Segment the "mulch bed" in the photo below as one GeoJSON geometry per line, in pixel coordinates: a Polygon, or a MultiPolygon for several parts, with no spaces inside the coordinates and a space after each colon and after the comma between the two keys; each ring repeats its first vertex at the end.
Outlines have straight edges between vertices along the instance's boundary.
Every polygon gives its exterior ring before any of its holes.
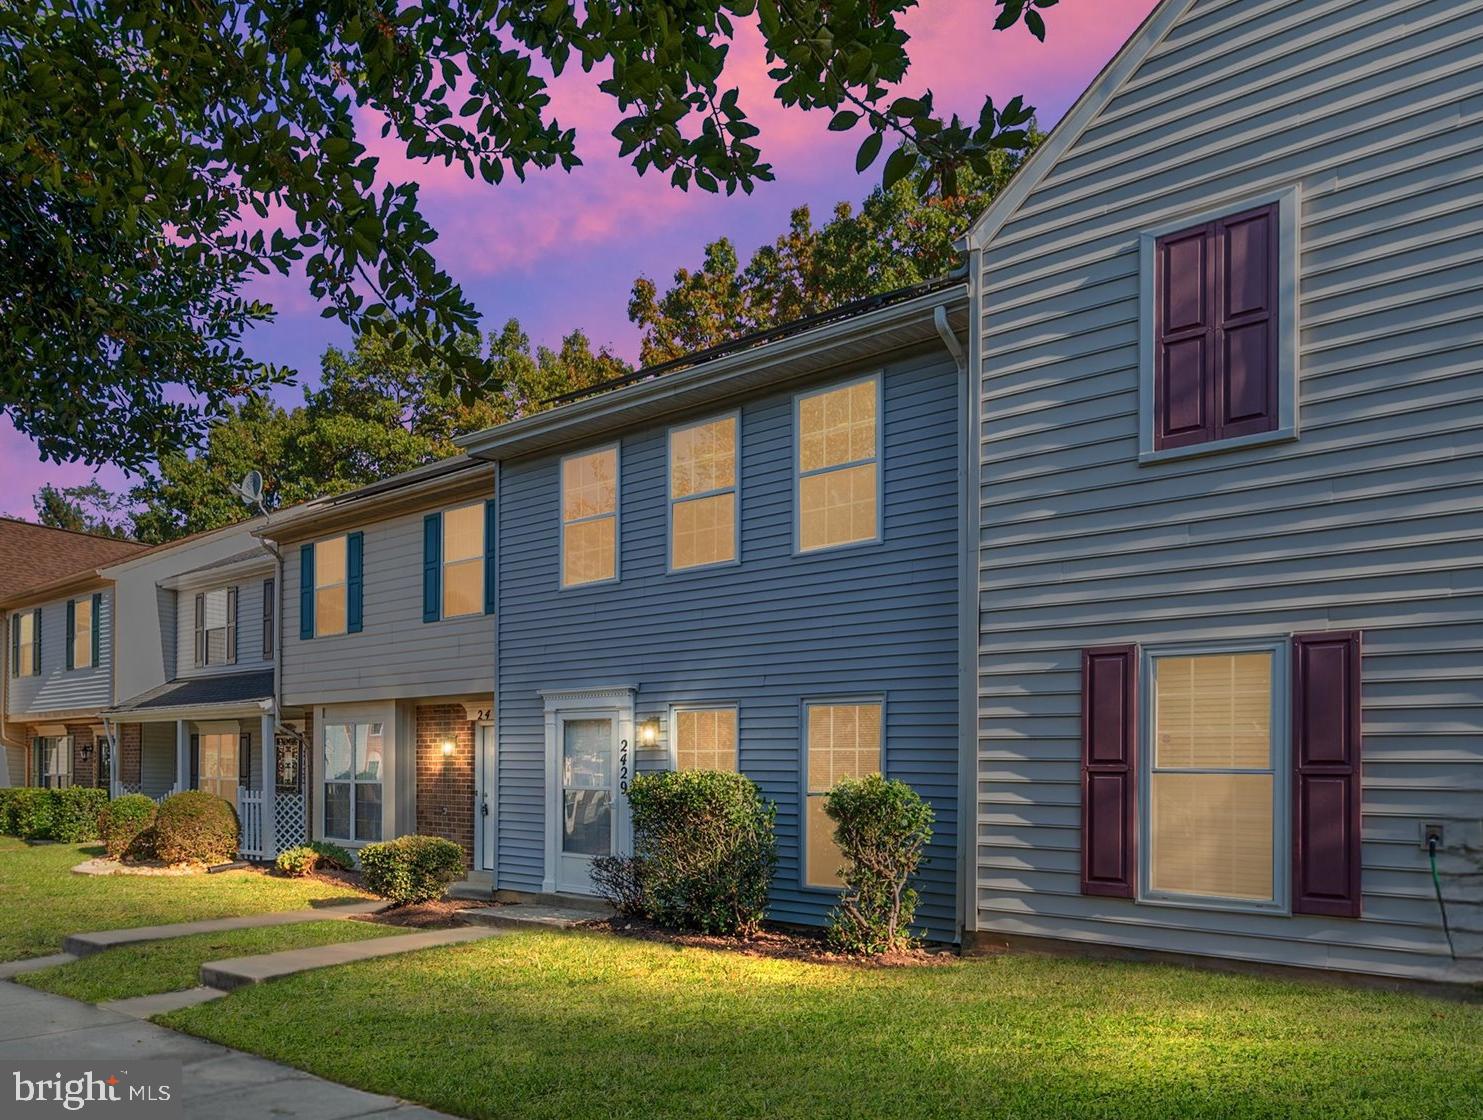
{"type": "Polygon", "coordinates": [[[442,900],[431,902],[394,907],[373,914],[359,915],[350,919],[417,929],[444,929],[467,925],[458,913],[463,910],[489,905],[475,900],[442,900]]]}
{"type": "Polygon", "coordinates": [[[579,928],[656,942],[737,953],[745,956],[869,968],[886,968],[940,966],[956,963],[960,957],[952,949],[944,947],[922,948],[870,957],[836,952],[830,949],[822,933],[765,925],[752,939],[745,939],[668,930],[642,919],[618,916],[583,923],[579,928]]]}

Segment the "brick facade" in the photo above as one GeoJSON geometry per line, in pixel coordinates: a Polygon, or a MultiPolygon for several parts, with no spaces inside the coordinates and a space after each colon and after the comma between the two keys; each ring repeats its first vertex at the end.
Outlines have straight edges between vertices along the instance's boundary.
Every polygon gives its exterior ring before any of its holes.
{"type": "Polygon", "coordinates": [[[415,732],[416,771],[416,827],[419,834],[440,836],[458,843],[464,849],[466,865],[472,866],[474,841],[475,761],[475,723],[469,720],[462,704],[421,705],[416,709],[415,732]],[[450,741],[455,745],[451,756],[444,756],[443,744],[450,741]]]}
{"type": "Polygon", "coordinates": [[[93,725],[67,724],[67,728],[71,741],[72,750],[71,771],[71,784],[76,786],[93,787],[98,786],[97,775],[99,760],[93,725]]]}

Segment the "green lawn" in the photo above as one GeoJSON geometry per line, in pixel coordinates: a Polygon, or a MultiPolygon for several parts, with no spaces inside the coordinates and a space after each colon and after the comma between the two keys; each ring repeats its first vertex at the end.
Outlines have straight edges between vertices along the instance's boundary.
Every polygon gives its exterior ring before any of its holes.
{"type": "Polygon", "coordinates": [[[186,989],[199,985],[199,967],[206,962],[404,933],[406,929],[357,921],[325,920],[175,938],[105,951],[65,964],[16,977],[18,983],[84,1001],[97,1002],[186,989]]]}
{"type": "Polygon", "coordinates": [[[910,970],[880,970],[773,961],[590,934],[523,934],[303,974],[162,1017],[161,1022],[341,1081],[472,1117],[955,1117],[1044,1119],[1058,1117],[1274,1117],[1475,1118],[1483,1113],[1483,1006],[1158,966],[1013,955],[910,970]]]}
{"type": "Polygon", "coordinates": [[[0,961],[56,953],[68,933],[187,921],[309,907],[325,901],[359,897],[349,890],[314,880],[284,879],[246,871],[185,877],[85,876],[71,874],[70,867],[102,852],[94,845],[29,845],[10,837],[0,837],[0,961]]]}

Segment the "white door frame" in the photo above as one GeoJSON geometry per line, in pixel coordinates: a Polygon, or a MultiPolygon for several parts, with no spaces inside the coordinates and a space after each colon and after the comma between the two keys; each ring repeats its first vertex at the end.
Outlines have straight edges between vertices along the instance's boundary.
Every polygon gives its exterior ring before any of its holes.
{"type": "Polygon", "coordinates": [[[622,791],[620,775],[625,764],[631,776],[635,752],[633,742],[635,686],[611,686],[582,689],[541,691],[545,709],[546,782],[545,797],[546,833],[543,891],[548,894],[558,893],[561,846],[561,791],[562,724],[567,719],[590,718],[612,718],[615,724],[614,772],[612,777],[613,803],[613,854],[626,854],[631,851],[631,830],[627,800],[622,791]]]}
{"type": "Polygon", "coordinates": [[[475,803],[475,869],[493,873],[496,869],[497,807],[496,802],[498,757],[495,725],[490,720],[480,720],[475,725],[476,798],[475,803]]]}

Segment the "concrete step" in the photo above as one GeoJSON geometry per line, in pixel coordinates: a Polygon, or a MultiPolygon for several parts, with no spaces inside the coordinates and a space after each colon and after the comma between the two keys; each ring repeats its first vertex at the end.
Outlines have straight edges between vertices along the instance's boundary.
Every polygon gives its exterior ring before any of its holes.
{"type": "Polygon", "coordinates": [[[357,915],[377,912],[387,905],[382,899],[367,899],[330,903],[314,908],[172,924],[70,934],[64,941],[64,950],[75,956],[85,956],[126,945],[198,934],[300,923],[306,921],[342,919],[357,915]]]}
{"type": "Polygon", "coordinates": [[[200,970],[201,984],[226,991],[307,971],[386,956],[478,940],[498,935],[500,931],[488,928],[465,926],[448,929],[423,931],[402,936],[392,936],[362,941],[340,943],[205,963],[200,970]]]}
{"type": "Polygon", "coordinates": [[[104,1002],[98,1005],[104,1009],[139,1019],[148,1019],[156,1015],[173,1011],[223,997],[227,993],[218,989],[201,986],[188,989],[104,1002]]]}
{"type": "Polygon", "coordinates": [[[459,900],[469,900],[488,901],[492,900],[493,894],[492,884],[485,882],[465,880],[451,885],[446,892],[448,898],[459,900]]]}
{"type": "Polygon", "coordinates": [[[612,912],[574,906],[559,906],[534,903],[518,903],[485,908],[467,909],[458,914],[462,919],[485,926],[503,929],[570,929],[580,924],[610,916],[612,912]]]}

